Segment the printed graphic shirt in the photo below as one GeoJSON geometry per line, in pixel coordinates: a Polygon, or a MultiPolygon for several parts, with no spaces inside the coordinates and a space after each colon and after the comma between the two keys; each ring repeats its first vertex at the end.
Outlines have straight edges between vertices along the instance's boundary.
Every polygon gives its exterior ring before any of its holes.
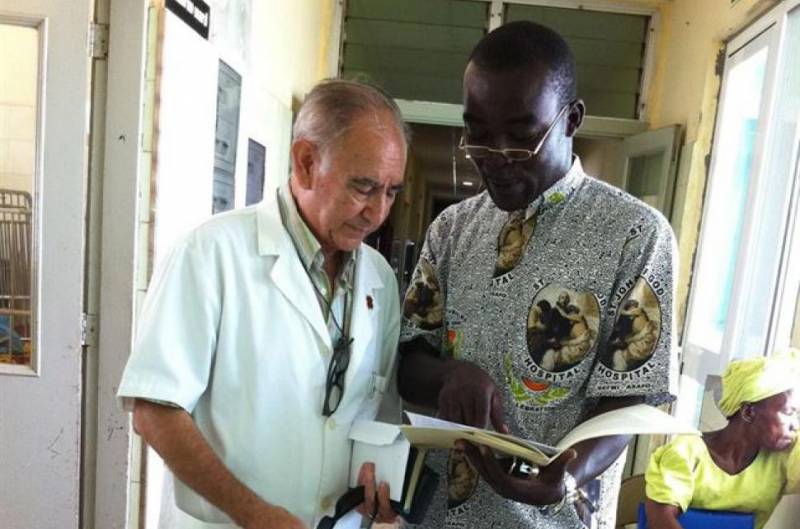
{"type": "MultiPolygon", "coordinates": [[[[447,208],[430,226],[405,300],[401,342],[422,337],[444,356],[472,361],[488,372],[503,391],[507,423],[514,435],[553,445],[585,418],[599,397],[644,396],[649,404],[667,403],[676,394],[677,368],[672,345],[674,240],[670,227],[661,214],[626,193],[584,174],[577,157],[570,171],[525,210],[508,213],[496,207],[486,192],[447,208]]],[[[529,527],[566,528],[581,527],[574,508],[566,508],[553,516],[538,508],[503,499],[481,480],[462,455],[453,452],[439,468],[448,474],[446,490],[439,491],[440,510],[433,506],[424,527],[529,527]]],[[[621,466],[619,460],[600,478],[584,487],[597,504],[596,526],[612,528],[621,466]]]]}

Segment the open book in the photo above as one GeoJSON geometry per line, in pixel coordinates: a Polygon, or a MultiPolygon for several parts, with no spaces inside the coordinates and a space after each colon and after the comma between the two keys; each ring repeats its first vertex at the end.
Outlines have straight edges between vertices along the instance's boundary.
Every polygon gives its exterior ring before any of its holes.
{"type": "Polygon", "coordinates": [[[554,446],[523,439],[489,430],[479,429],[426,416],[407,412],[410,424],[399,427],[411,444],[419,448],[438,448],[445,449],[454,448],[455,440],[462,439],[477,444],[485,445],[505,454],[520,457],[536,465],[546,466],[562,452],[576,443],[593,438],[625,434],[700,434],[697,430],[655,407],[643,404],[626,407],[601,414],[582,423],[569,432],[554,446]]]}

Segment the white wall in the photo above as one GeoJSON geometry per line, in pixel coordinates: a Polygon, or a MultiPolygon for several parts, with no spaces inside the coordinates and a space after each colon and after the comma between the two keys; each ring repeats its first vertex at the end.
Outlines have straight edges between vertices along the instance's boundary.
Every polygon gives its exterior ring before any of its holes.
{"type": "Polygon", "coordinates": [[[158,94],[156,156],[153,187],[156,199],[155,256],[160,258],[180,234],[211,214],[217,88],[218,57],[212,45],[198,35],[171,12],[165,12],[164,37],[162,45],[162,69],[158,94]]]}
{"type": "Polygon", "coordinates": [[[179,235],[209,216],[211,212],[214,164],[214,143],[216,123],[217,84],[219,61],[223,60],[242,76],[242,85],[235,175],[237,208],[243,206],[246,187],[248,137],[266,146],[266,188],[273,188],[285,179],[288,172],[288,154],[291,114],[290,109],[272,96],[245,64],[243,54],[220,48],[199,36],[171,12],[165,12],[161,77],[158,90],[160,102],[158,107],[156,161],[154,177],[156,204],[155,253],[157,260],[179,235]]]}

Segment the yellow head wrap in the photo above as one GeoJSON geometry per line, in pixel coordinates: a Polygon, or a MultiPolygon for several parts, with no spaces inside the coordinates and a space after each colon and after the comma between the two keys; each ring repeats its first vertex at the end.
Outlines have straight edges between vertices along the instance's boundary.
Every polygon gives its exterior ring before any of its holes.
{"type": "Polygon", "coordinates": [[[796,350],[770,357],[761,357],[735,361],[728,366],[722,378],[722,397],[719,403],[719,408],[726,418],[735,414],[744,403],[752,403],[760,401],[788,390],[800,386],[800,369],[798,369],[798,356],[796,350]]]}

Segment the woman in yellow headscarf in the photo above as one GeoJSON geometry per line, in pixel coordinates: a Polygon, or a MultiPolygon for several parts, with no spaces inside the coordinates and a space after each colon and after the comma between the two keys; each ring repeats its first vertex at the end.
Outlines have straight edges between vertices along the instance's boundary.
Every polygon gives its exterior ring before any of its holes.
{"type": "Polygon", "coordinates": [[[679,516],[689,508],[755,513],[755,529],[762,528],[782,496],[786,492],[788,459],[798,431],[798,396],[794,388],[799,384],[798,358],[793,353],[767,358],[755,358],[731,363],[722,378],[723,392],[719,407],[729,422],[724,429],[697,436],[679,436],[653,454],[646,475],[647,515],[649,529],[680,529],[679,516]]]}

